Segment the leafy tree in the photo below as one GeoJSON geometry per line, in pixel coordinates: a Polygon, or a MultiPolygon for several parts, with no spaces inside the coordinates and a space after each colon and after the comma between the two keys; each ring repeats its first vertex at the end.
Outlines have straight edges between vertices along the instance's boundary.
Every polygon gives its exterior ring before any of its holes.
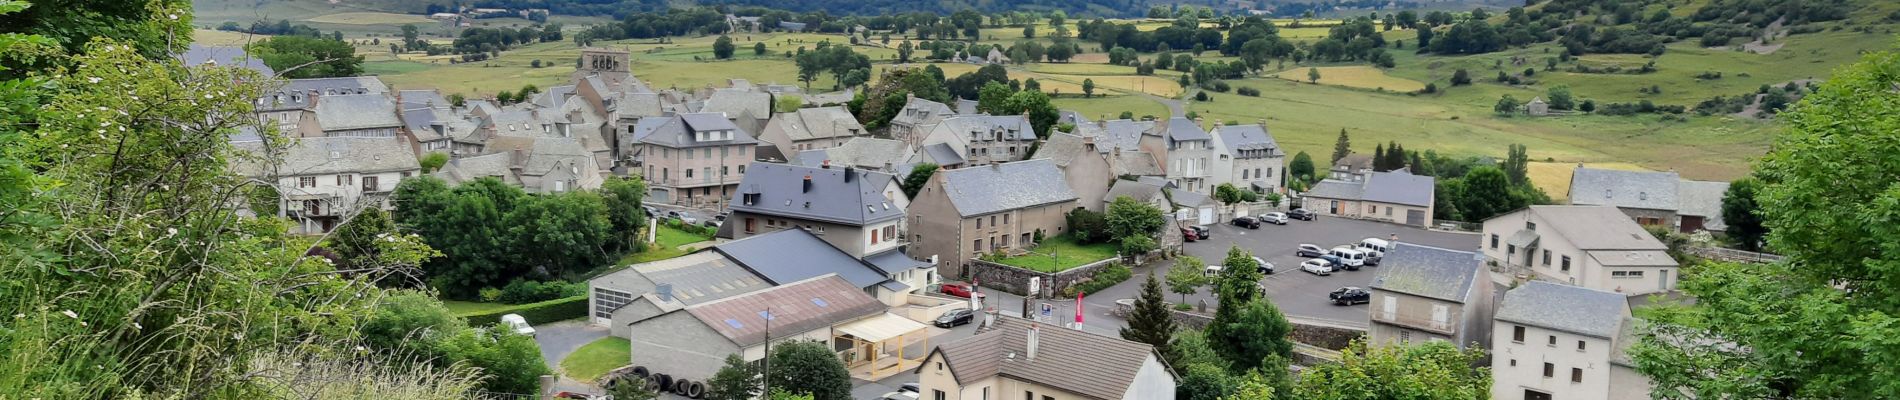
{"type": "Polygon", "coordinates": [[[733,55],[736,48],[731,37],[724,35],[720,35],[715,41],[713,45],[713,51],[716,59],[730,59],[733,55]]]}
{"type": "Polygon", "coordinates": [[[381,350],[410,352],[418,355],[433,356],[435,351],[429,335],[455,332],[468,328],[465,322],[452,314],[442,303],[426,292],[410,290],[390,291],[359,329],[365,345],[381,350]]]}
{"type": "Polygon", "coordinates": [[[1508,147],[1507,158],[1500,166],[1506,174],[1511,184],[1515,186],[1524,186],[1530,184],[1528,173],[1528,166],[1529,160],[1527,146],[1520,144],[1513,144],[1508,147]]]}
{"type": "Polygon", "coordinates": [[[775,345],[769,361],[769,385],[776,390],[782,390],[793,393],[809,393],[817,400],[850,400],[851,380],[850,374],[836,354],[824,343],[813,341],[795,341],[775,345]]]}
{"type": "Polygon", "coordinates": [[[707,389],[706,397],[716,400],[746,400],[754,398],[761,389],[759,375],[753,366],[737,354],[731,354],[726,357],[724,366],[712,377],[706,381],[707,389]]]}
{"type": "Polygon", "coordinates": [[[386,212],[376,207],[367,207],[335,230],[325,246],[337,255],[343,266],[354,268],[359,265],[372,267],[380,256],[377,241],[385,235],[398,234],[396,227],[386,212]]]}
{"type": "Polygon", "coordinates": [[[1299,151],[1294,157],[1289,166],[1289,174],[1294,178],[1304,180],[1311,180],[1315,175],[1315,166],[1310,156],[1304,151],[1299,151]]]}
{"type": "Polygon", "coordinates": [[[423,156],[420,161],[422,173],[427,174],[433,173],[437,171],[448,162],[448,154],[440,152],[432,152],[423,156]]]}
{"type": "Polygon", "coordinates": [[[1270,301],[1257,300],[1246,303],[1236,319],[1225,329],[1230,338],[1239,340],[1226,346],[1234,353],[1223,353],[1236,369],[1243,366],[1250,368],[1268,366],[1274,367],[1274,373],[1285,375],[1284,367],[1291,360],[1293,344],[1288,337],[1292,329],[1285,317],[1270,301]]]}
{"type": "Polygon", "coordinates": [[[1321,78],[1321,74],[1316,67],[1314,68],[1309,68],[1307,76],[1309,79],[1309,83],[1315,83],[1316,85],[1317,80],[1321,78]]]}
{"type": "Polygon", "coordinates": [[[897,48],[898,58],[898,63],[907,63],[909,62],[914,51],[914,48],[908,40],[899,44],[897,48]]]}
{"type": "Polygon", "coordinates": [[[1184,367],[1179,383],[1176,388],[1176,398],[1182,400],[1217,400],[1231,395],[1238,384],[1228,371],[1216,365],[1202,364],[1192,364],[1184,367]]]}
{"type": "Polygon", "coordinates": [[[905,176],[901,186],[907,197],[915,198],[916,196],[929,181],[934,174],[940,167],[933,163],[924,162],[913,166],[910,172],[905,176]]]}
{"type": "Polygon", "coordinates": [[[1158,248],[1158,244],[1151,237],[1145,236],[1128,236],[1122,237],[1119,241],[1119,250],[1121,254],[1133,256],[1132,255],[1146,254],[1158,248]]]}
{"type": "Polygon", "coordinates": [[[989,82],[982,87],[979,91],[977,108],[978,112],[988,113],[996,115],[1010,115],[1003,111],[1009,98],[1015,91],[1010,90],[1008,86],[999,82],[989,82]]]}
{"type": "Polygon", "coordinates": [[[1035,38],[1035,25],[1025,25],[1022,31],[1023,38],[1035,38]]]}
{"type": "Polygon", "coordinates": [[[1471,84],[1471,79],[1467,69],[1460,68],[1455,71],[1451,79],[1452,86],[1462,86],[1471,84]]]}
{"type": "Polygon", "coordinates": [[[462,329],[440,340],[437,345],[440,356],[436,362],[440,365],[455,365],[461,362],[486,372],[490,375],[483,385],[483,390],[501,393],[534,393],[538,391],[539,376],[553,373],[543,361],[538,345],[533,337],[518,334],[509,329],[462,329]]]}
{"type": "Polygon", "coordinates": [[[1039,138],[1047,138],[1050,132],[1060,118],[1060,113],[1053,105],[1049,96],[1039,91],[1031,90],[1023,90],[1010,95],[1005,104],[1004,109],[1005,115],[1026,115],[1039,138]]]}
{"type": "Polygon", "coordinates": [[[1082,84],[1082,90],[1086,97],[1084,98],[1091,97],[1096,87],[1092,79],[1085,78],[1084,82],[1082,84]]]}
{"type": "Polygon", "coordinates": [[[1561,110],[1570,110],[1574,108],[1575,104],[1575,99],[1567,85],[1558,85],[1547,90],[1547,95],[1549,99],[1548,103],[1551,108],[1561,110]]]}
{"type": "Polygon", "coordinates": [[[1482,221],[1496,215],[1522,207],[1511,195],[1512,186],[1504,172],[1495,167],[1486,166],[1472,170],[1461,179],[1463,184],[1457,208],[1463,218],[1474,221],[1482,221]]]}
{"type": "Polygon", "coordinates": [[[1352,153],[1350,140],[1348,135],[1346,129],[1342,128],[1336,142],[1330,163],[1336,163],[1352,153]]]}
{"type": "Polygon", "coordinates": [[[1137,298],[1133,309],[1128,318],[1128,326],[1120,329],[1120,335],[1123,339],[1152,345],[1163,354],[1167,354],[1167,347],[1171,341],[1176,325],[1173,319],[1173,313],[1168,308],[1162,294],[1161,284],[1154,274],[1150,272],[1142,285],[1140,294],[1137,298]]]}
{"type": "Polygon", "coordinates": [[[1182,256],[1176,260],[1175,265],[1166,273],[1166,279],[1170,291],[1180,295],[1181,304],[1186,304],[1186,296],[1197,293],[1200,287],[1206,285],[1210,278],[1204,274],[1203,269],[1206,264],[1200,258],[1192,256],[1182,256]]]}
{"type": "Polygon", "coordinates": [[[264,39],[251,45],[249,50],[274,70],[285,77],[294,79],[356,76],[362,72],[362,57],[355,55],[354,47],[342,41],[298,36],[277,36],[264,39]]]}
{"type": "Polygon", "coordinates": [[[756,56],[764,56],[767,52],[767,45],[763,42],[756,42],[753,47],[753,51],[756,56]]]}
{"type": "Polygon", "coordinates": [[[1757,198],[1763,185],[1760,181],[1749,176],[1732,182],[1722,198],[1722,218],[1726,226],[1725,231],[1731,240],[1744,250],[1755,251],[1761,250],[1762,240],[1767,236],[1767,229],[1763,223],[1757,198]]]}
{"type": "Polygon", "coordinates": [[[1166,223],[1164,211],[1152,205],[1139,201],[1127,196],[1120,196],[1110,202],[1106,210],[1106,219],[1110,234],[1116,238],[1142,237],[1150,238],[1161,230],[1166,223]]]}
{"type": "Polygon", "coordinates": [[[1866,54],[1857,62],[1839,70],[1781,118],[1786,127],[1771,151],[1757,165],[1757,213],[1766,229],[1766,246],[1787,258],[1776,264],[1706,263],[1685,271],[1680,287],[1697,302],[1650,309],[1648,331],[1631,353],[1638,369],[1656,383],[1655,393],[1666,398],[1820,398],[1891,397],[1900,393],[1900,370],[1893,364],[1900,328],[1893,316],[1900,313],[1900,288],[1893,286],[1900,253],[1894,246],[1900,213],[1895,162],[1900,150],[1889,128],[1900,121],[1891,88],[1899,81],[1890,71],[1900,63],[1900,54],[1884,51],[1866,54]]]}
{"type": "Polygon", "coordinates": [[[1289,398],[1326,400],[1405,398],[1411,399],[1464,400],[1491,398],[1491,375],[1487,368],[1471,368],[1484,357],[1481,349],[1461,351],[1449,342],[1429,341],[1419,344],[1406,344],[1371,346],[1355,343],[1343,351],[1339,363],[1321,363],[1307,368],[1289,393],[1289,398]]]}
{"type": "Polygon", "coordinates": [[[1202,330],[1183,329],[1176,332],[1169,348],[1170,352],[1164,354],[1168,359],[1169,365],[1182,366],[1200,364],[1213,365],[1223,369],[1227,367],[1226,360],[1216,353],[1209,343],[1202,330]]]}
{"type": "Polygon", "coordinates": [[[641,242],[640,233],[649,217],[642,206],[642,201],[647,189],[645,182],[637,177],[614,177],[606,180],[599,190],[599,196],[603,203],[609,221],[613,239],[608,247],[617,251],[624,251],[635,248],[641,242]]]}
{"type": "Polygon", "coordinates": [[[1494,106],[1494,111],[1498,114],[1504,116],[1514,115],[1521,106],[1522,103],[1518,101],[1515,97],[1509,94],[1504,94],[1494,106]]]}
{"type": "Polygon", "coordinates": [[[1275,393],[1283,393],[1277,391],[1276,386],[1267,378],[1260,374],[1250,373],[1243,377],[1229,396],[1224,397],[1220,400],[1271,400],[1275,398],[1275,393]]]}
{"type": "Polygon", "coordinates": [[[809,393],[803,393],[795,394],[782,389],[774,388],[772,393],[768,396],[767,400],[815,400],[815,396],[809,393]]]}
{"type": "Polygon", "coordinates": [[[607,252],[611,241],[619,236],[615,234],[604,202],[598,194],[584,191],[549,194],[524,202],[505,215],[504,222],[509,233],[508,247],[512,257],[518,259],[522,268],[533,266],[545,269],[547,274],[558,275],[562,272],[580,272],[611,261],[607,252]]]}

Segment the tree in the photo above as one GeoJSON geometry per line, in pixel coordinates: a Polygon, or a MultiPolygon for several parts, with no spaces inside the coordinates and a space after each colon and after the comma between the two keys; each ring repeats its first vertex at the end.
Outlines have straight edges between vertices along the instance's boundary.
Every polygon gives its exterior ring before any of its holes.
{"type": "Polygon", "coordinates": [[[1494,106],[1494,111],[1498,114],[1504,116],[1514,115],[1521,106],[1521,103],[1513,96],[1509,94],[1504,94],[1494,106]]]}
{"type": "Polygon", "coordinates": [[[1082,90],[1085,95],[1085,98],[1092,97],[1093,91],[1094,93],[1095,85],[1092,79],[1085,78],[1084,82],[1082,84],[1082,90]]]}
{"type": "Polygon", "coordinates": [[[608,249],[618,236],[613,231],[604,201],[595,192],[567,192],[544,195],[524,202],[506,214],[505,221],[509,234],[511,258],[516,259],[520,268],[537,268],[557,276],[566,271],[581,272],[609,262],[608,249]]]}
{"type": "Polygon", "coordinates": [[[1342,128],[1336,142],[1330,163],[1336,163],[1352,153],[1350,140],[1346,129],[1342,128]]]}
{"type": "Polygon", "coordinates": [[[1484,357],[1481,349],[1461,351],[1450,342],[1428,341],[1418,344],[1402,344],[1371,346],[1356,342],[1343,351],[1339,363],[1321,363],[1310,367],[1301,374],[1302,378],[1290,389],[1288,398],[1330,400],[1406,398],[1415,399],[1465,400],[1491,398],[1491,376],[1487,368],[1471,368],[1484,357]]]}
{"type": "Polygon", "coordinates": [[[1570,110],[1574,108],[1575,104],[1575,99],[1567,85],[1558,85],[1547,90],[1548,103],[1552,109],[1565,110],[1570,110]]]}
{"type": "Polygon", "coordinates": [[[792,393],[809,393],[817,400],[850,400],[851,380],[850,374],[843,363],[825,343],[800,340],[775,345],[769,361],[769,386],[776,390],[782,390],[792,393]]]}
{"type": "Polygon", "coordinates": [[[1120,196],[1110,202],[1106,210],[1106,219],[1110,234],[1119,240],[1131,237],[1139,237],[1150,238],[1161,230],[1166,224],[1164,211],[1152,205],[1139,201],[1127,196],[1120,196]]]}
{"type": "Polygon", "coordinates": [[[1900,143],[1893,142],[1890,128],[1900,121],[1891,88],[1900,81],[1889,71],[1900,62],[1900,53],[1881,51],[1862,56],[1860,61],[1840,69],[1793,108],[1780,116],[1785,128],[1769,153],[1756,165],[1758,214],[1766,230],[1766,245],[1786,258],[1775,264],[1703,263],[1684,275],[1679,287],[1698,300],[1692,305],[1674,305],[1648,313],[1649,330],[1631,353],[1638,370],[1658,385],[1655,393],[1674,398],[1809,398],[1890,397],[1900,392],[1900,371],[1890,362],[1896,351],[1891,339],[1900,335],[1893,316],[1900,313],[1900,288],[1893,285],[1900,256],[1892,241],[1900,224],[1894,163],[1900,156],[1900,143]]]}
{"type": "Polygon", "coordinates": [[[1234,187],[1232,184],[1224,183],[1215,187],[1215,199],[1231,208],[1236,204],[1243,202],[1248,202],[1257,200],[1257,193],[1249,190],[1245,190],[1234,187]]]}
{"type": "Polygon", "coordinates": [[[540,356],[540,350],[534,338],[516,333],[509,329],[460,329],[436,344],[440,356],[436,361],[438,365],[455,365],[460,362],[479,369],[491,375],[482,386],[485,391],[501,393],[536,393],[539,386],[538,377],[553,373],[540,356]]]}
{"type": "Polygon", "coordinates": [[[753,51],[756,56],[764,56],[767,52],[767,45],[763,42],[756,42],[753,47],[753,51]]]}
{"type": "Polygon", "coordinates": [[[925,162],[913,166],[910,172],[906,174],[902,182],[901,189],[905,192],[907,197],[914,198],[930,180],[939,167],[939,166],[933,163],[925,162]]]}
{"type": "Polygon", "coordinates": [[[1002,115],[1026,115],[1039,138],[1047,138],[1051,130],[1060,118],[1060,113],[1053,105],[1049,96],[1041,92],[1032,90],[1023,90],[1010,95],[1005,104],[1002,115]]]}
{"type": "Polygon", "coordinates": [[[1309,68],[1307,76],[1309,79],[1309,83],[1315,83],[1322,77],[1320,73],[1315,66],[1314,68],[1309,68]]]}
{"type": "Polygon", "coordinates": [[[1242,378],[1230,395],[1220,399],[1223,400],[1273,400],[1276,393],[1284,393],[1277,391],[1286,386],[1277,386],[1261,374],[1248,374],[1242,378]]]}
{"type": "Polygon", "coordinates": [[[294,79],[356,76],[362,72],[362,57],[355,55],[355,47],[341,41],[298,36],[275,36],[258,41],[250,46],[250,51],[267,65],[285,77],[294,79]]]}
{"type": "Polygon", "coordinates": [[[1178,258],[1173,267],[1166,273],[1166,280],[1170,291],[1180,295],[1181,300],[1180,304],[1186,304],[1186,296],[1197,293],[1200,287],[1206,285],[1209,279],[1202,270],[1206,264],[1200,258],[1192,256],[1183,256],[1178,258]]]}
{"type": "Polygon", "coordinates": [[[1451,79],[1451,84],[1454,86],[1462,86],[1471,84],[1471,79],[1467,70],[1460,68],[1455,71],[1451,79]]]}
{"type": "Polygon", "coordinates": [[[1527,146],[1520,144],[1511,144],[1508,149],[1507,158],[1500,166],[1508,178],[1511,185],[1516,186],[1526,186],[1530,185],[1528,173],[1528,166],[1529,160],[1527,146]]]}
{"type": "Polygon", "coordinates": [[[914,51],[912,44],[908,41],[899,44],[897,48],[898,58],[899,63],[907,63],[909,62],[914,51]]]}
{"type": "Polygon", "coordinates": [[[1760,207],[1756,199],[1763,185],[1760,181],[1751,177],[1746,177],[1731,182],[1722,199],[1722,218],[1726,226],[1725,230],[1730,240],[1743,250],[1759,251],[1767,231],[1759,211],[1760,207]]]}
{"type": "Polygon", "coordinates": [[[353,268],[358,265],[369,266],[379,257],[377,241],[385,235],[398,234],[395,225],[382,209],[374,207],[368,207],[336,229],[325,246],[337,255],[343,266],[353,268]]]}
{"type": "Polygon", "coordinates": [[[1291,324],[1279,310],[1270,301],[1256,300],[1246,303],[1235,321],[1225,329],[1230,338],[1239,339],[1237,343],[1231,343],[1228,348],[1235,352],[1225,354],[1236,369],[1244,365],[1247,369],[1259,368],[1270,373],[1285,374],[1284,368],[1291,359],[1293,345],[1288,336],[1292,330],[1291,324]]]}
{"type": "Polygon", "coordinates": [[[1130,256],[1148,253],[1158,248],[1158,244],[1151,237],[1145,236],[1127,236],[1119,239],[1119,250],[1121,254],[1130,256]]]}
{"type": "Polygon", "coordinates": [[[422,173],[427,174],[434,173],[447,163],[448,157],[446,153],[438,152],[432,152],[425,155],[421,158],[420,163],[422,173]]]}
{"type": "Polygon", "coordinates": [[[735,50],[735,46],[732,39],[728,36],[724,35],[720,35],[715,41],[713,47],[714,55],[716,59],[731,59],[735,50]]]}
{"type": "Polygon", "coordinates": [[[1135,302],[1134,308],[1128,318],[1128,326],[1120,329],[1120,336],[1126,340],[1149,344],[1165,355],[1176,327],[1172,311],[1168,309],[1162,293],[1161,285],[1153,273],[1149,273],[1141,287],[1141,291],[1135,302]]]}
{"type": "Polygon", "coordinates": [[[1176,388],[1175,398],[1182,400],[1217,400],[1230,395],[1237,386],[1235,379],[1225,370],[1218,366],[1206,364],[1192,364],[1183,367],[1180,381],[1176,388]]]}
{"type": "Polygon", "coordinates": [[[1517,204],[1511,193],[1512,186],[1504,172],[1495,167],[1486,166],[1473,169],[1462,178],[1463,188],[1457,208],[1466,220],[1481,221],[1502,213],[1519,208],[1523,205],[1517,204]]]}
{"type": "Polygon", "coordinates": [[[753,366],[737,354],[731,354],[726,357],[724,366],[712,377],[706,381],[707,388],[706,393],[707,397],[714,400],[746,400],[751,399],[761,391],[759,375],[753,366]]]}
{"type": "Polygon", "coordinates": [[[1008,98],[1016,92],[1010,90],[1008,86],[1000,82],[989,82],[982,87],[979,91],[977,108],[978,112],[987,113],[997,115],[1010,115],[1004,111],[1008,98]]]}
{"type": "Polygon", "coordinates": [[[1306,152],[1302,150],[1295,155],[1288,168],[1291,178],[1303,180],[1311,180],[1315,175],[1315,166],[1312,159],[1306,152]]]}
{"type": "Polygon", "coordinates": [[[1035,38],[1035,25],[1025,25],[1022,31],[1023,38],[1035,38]]]}
{"type": "Polygon", "coordinates": [[[398,290],[389,292],[359,329],[365,345],[376,349],[394,352],[409,352],[432,357],[435,351],[428,335],[454,332],[468,328],[465,322],[455,316],[438,300],[428,293],[414,290],[398,290]]]}
{"type": "Polygon", "coordinates": [[[609,248],[615,251],[626,251],[638,248],[641,241],[640,234],[650,216],[646,214],[642,204],[644,194],[648,191],[644,181],[638,177],[614,177],[606,180],[599,190],[599,197],[602,201],[608,218],[612,240],[609,243],[609,248]]]}

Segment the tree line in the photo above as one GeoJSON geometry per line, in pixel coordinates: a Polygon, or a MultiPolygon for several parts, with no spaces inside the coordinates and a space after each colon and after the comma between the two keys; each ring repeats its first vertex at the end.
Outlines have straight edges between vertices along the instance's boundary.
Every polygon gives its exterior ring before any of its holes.
{"type": "Polygon", "coordinates": [[[533,280],[555,280],[607,265],[620,254],[640,250],[639,230],[643,227],[645,215],[639,204],[646,185],[636,178],[612,178],[598,190],[529,195],[521,189],[492,178],[482,178],[450,188],[446,182],[431,176],[421,176],[403,180],[392,195],[398,206],[393,214],[395,224],[406,232],[414,232],[432,247],[446,254],[421,266],[422,279],[449,298],[477,299],[482,289],[501,288],[518,278],[533,280]]]}

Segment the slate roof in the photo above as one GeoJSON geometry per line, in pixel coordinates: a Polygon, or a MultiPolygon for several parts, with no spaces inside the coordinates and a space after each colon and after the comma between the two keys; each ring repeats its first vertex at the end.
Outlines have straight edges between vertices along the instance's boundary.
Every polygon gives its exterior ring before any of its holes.
{"type": "Polygon", "coordinates": [[[259,58],[248,56],[242,47],[210,46],[194,43],[189,46],[187,51],[179,56],[181,62],[187,66],[195,66],[209,63],[222,66],[234,66],[254,70],[266,77],[275,76],[275,71],[267,65],[259,58]]]}
{"type": "MultiPolygon", "coordinates": [[[[311,137],[295,139],[282,156],[282,162],[276,173],[281,176],[325,175],[343,173],[373,173],[416,170],[420,169],[419,162],[411,148],[404,140],[394,137],[311,137]]],[[[266,172],[260,165],[248,162],[239,162],[238,169],[249,175],[260,175],[266,172]]],[[[238,144],[244,149],[250,151],[259,151],[262,142],[246,142],[238,144]]]]}
{"type": "MultiPolygon", "coordinates": [[[[1123,175],[1148,176],[1161,176],[1165,174],[1155,157],[1148,153],[1125,148],[1122,152],[1110,155],[1109,159],[1113,173],[1118,176],[1123,175]]],[[[1100,145],[1098,142],[1098,150],[1100,145]]]]}
{"type": "Polygon", "coordinates": [[[1356,200],[1362,198],[1364,186],[1359,182],[1353,182],[1328,179],[1324,179],[1316,184],[1302,195],[1309,197],[1356,200]]]}
{"type": "Polygon", "coordinates": [[[397,114],[397,107],[385,94],[352,94],[350,95],[323,95],[318,101],[315,108],[318,125],[325,131],[334,131],[398,127],[403,125],[397,114]]]}
{"type": "Polygon", "coordinates": [[[1118,198],[1125,196],[1141,202],[1149,202],[1157,197],[1164,188],[1160,185],[1144,182],[1116,179],[1103,199],[1104,205],[1118,198]]]}
{"type": "Polygon", "coordinates": [[[715,252],[701,252],[669,259],[634,265],[624,270],[637,273],[657,285],[670,284],[674,299],[688,306],[700,304],[740,295],[770,287],[764,280],[730,260],[715,252]]]}
{"type": "Polygon", "coordinates": [[[1726,182],[1717,182],[1687,180],[1679,182],[1679,206],[1678,213],[1684,215],[1705,217],[1705,227],[1712,229],[1721,229],[1724,225],[1722,221],[1721,202],[1730,185],[1726,182]]]}
{"type": "Polygon", "coordinates": [[[908,144],[902,141],[869,137],[854,137],[840,146],[831,148],[801,151],[798,155],[798,164],[808,166],[821,166],[825,160],[829,160],[835,165],[843,166],[847,165],[869,168],[882,168],[887,164],[894,167],[905,163],[912,154],[908,144]]]}
{"type": "Polygon", "coordinates": [[[1143,133],[1155,127],[1155,121],[1138,121],[1119,119],[1107,121],[1102,125],[1102,135],[1097,138],[1097,151],[1107,154],[1118,148],[1124,151],[1133,151],[1139,148],[1139,141],[1143,133]]]}
{"type": "Polygon", "coordinates": [[[1544,221],[1546,225],[1581,250],[1665,250],[1666,246],[1616,208],[1608,206],[1578,206],[1541,205],[1528,207],[1530,211],[1544,221]]]}
{"type": "MultiPolygon", "coordinates": [[[[1120,399],[1124,397],[1142,367],[1150,357],[1160,358],[1152,347],[1146,344],[1039,323],[1019,318],[1000,317],[994,328],[963,339],[941,345],[933,351],[933,356],[940,356],[960,386],[999,376],[1038,384],[1096,399],[1120,399]],[[1037,355],[1033,360],[1028,357],[1027,343],[1028,331],[1032,326],[1037,327],[1038,345],[1037,355]]],[[[927,363],[918,367],[919,372],[931,365],[927,363]]]]}
{"type": "Polygon", "coordinates": [[[1001,132],[1001,140],[1033,141],[1037,139],[1034,129],[1027,117],[1019,115],[1007,116],[973,115],[960,115],[944,119],[938,126],[938,129],[948,129],[958,137],[967,142],[976,140],[979,136],[986,140],[992,137],[987,134],[994,132],[1001,132]]]}
{"type": "Polygon", "coordinates": [[[1494,318],[1499,321],[1517,323],[1606,339],[1615,338],[1629,312],[1626,295],[1581,287],[1538,281],[1530,281],[1505,293],[1494,318]]]}
{"type": "MultiPolygon", "coordinates": [[[[1479,284],[1480,273],[1483,269],[1476,253],[1405,243],[1396,243],[1384,255],[1377,275],[1368,288],[1401,293],[1463,304],[1473,284],[1479,284]]],[[[1487,279],[1481,284],[1490,284],[1487,279]]]]}
{"type": "Polygon", "coordinates": [[[1571,204],[1584,205],[1605,205],[1629,208],[1675,211],[1679,208],[1677,187],[1680,177],[1675,172],[1642,172],[1584,168],[1579,167],[1573,171],[1569,196],[1571,204]]]}
{"type": "Polygon", "coordinates": [[[1364,184],[1363,199],[1369,201],[1425,207],[1433,206],[1433,196],[1435,192],[1435,177],[1420,175],[1413,175],[1403,170],[1396,170],[1388,172],[1373,172],[1367,178],[1364,184]]]}
{"type": "Polygon", "coordinates": [[[1268,150],[1265,157],[1282,157],[1286,155],[1265,127],[1257,124],[1222,126],[1217,128],[1215,134],[1219,135],[1225,151],[1229,156],[1242,159],[1239,150],[1268,150]]]}
{"type": "Polygon", "coordinates": [[[1173,117],[1168,120],[1164,127],[1167,137],[1174,141],[1210,140],[1211,136],[1194,121],[1184,117],[1173,117]]]}
{"type": "Polygon", "coordinates": [[[772,94],[764,92],[738,89],[723,88],[714,90],[711,95],[697,111],[703,113],[725,113],[727,118],[737,118],[743,116],[753,118],[769,118],[771,114],[772,100],[772,94]]]}
{"type": "Polygon", "coordinates": [[[1084,156],[1091,157],[1102,157],[1099,153],[1087,151],[1083,137],[1069,133],[1053,132],[1046,142],[1039,146],[1033,158],[1050,159],[1059,166],[1066,168],[1077,159],[1084,156]]]}
{"type": "Polygon", "coordinates": [[[926,156],[925,161],[934,163],[943,166],[949,166],[951,167],[963,164],[967,161],[957,153],[953,147],[946,143],[935,144],[924,146],[922,154],[926,156]]]}
{"type": "Polygon", "coordinates": [[[784,131],[791,141],[853,136],[867,132],[864,128],[849,111],[842,107],[820,107],[816,108],[802,108],[794,112],[777,113],[768,126],[775,126],[784,131]]]}
{"type": "Polygon", "coordinates": [[[375,76],[360,77],[292,79],[285,82],[283,86],[273,91],[268,91],[261,97],[260,110],[276,110],[304,108],[309,106],[313,96],[331,96],[349,94],[380,94],[389,92],[388,87],[375,76]]]}
{"type": "Polygon", "coordinates": [[[523,162],[523,174],[534,176],[545,175],[554,168],[573,165],[596,168],[592,153],[585,149],[576,139],[557,137],[533,137],[501,136],[491,139],[484,149],[485,153],[509,153],[518,148],[522,149],[527,157],[523,162]]]}
{"type": "Polygon", "coordinates": [[[935,123],[948,116],[955,114],[955,111],[945,104],[921,98],[909,97],[903,109],[893,118],[892,123],[897,124],[922,125],[935,123]]]}
{"type": "Polygon", "coordinates": [[[729,205],[732,210],[849,225],[862,225],[903,218],[905,211],[884,197],[883,192],[896,178],[890,174],[842,167],[825,168],[754,162],[749,166],[745,175],[729,205]],[[806,177],[810,178],[810,190],[805,190],[806,177]],[[847,172],[852,176],[847,183],[847,172]]]}
{"type": "Polygon", "coordinates": [[[447,109],[453,105],[436,90],[400,90],[398,93],[398,100],[403,109],[434,108],[438,108],[447,109]]]}
{"type": "Polygon", "coordinates": [[[642,119],[636,129],[636,136],[639,142],[678,148],[741,144],[757,144],[758,142],[749,132],[738,128],[720,114],[699,113],[679,114],[671,117],[642,119]],[[733,130],[733,140],[697,141],[694,133],[708,130],[733,130]],[[649,119],[655,121],[651,128],[642,133],[642,128],[647,128],[646,123],[649,119]]]}
{"type": "Polygon", "coordinates": [[[882,303],[848,282],[833,275],[826,275],[788,283],[768,289],[688,307],[687,312],[728,340],[741,347],[764,343],[766,339],[765,311],[770,310],[771,329],[780,334],[805,332],[884,313],[886,309],[882,303]]]}
{"type": "Polygon", "coordinates": [[[939,172],[943,180],[943,190],[961,216],[968,217],[1061,202],[1074,201],[1077,197],[1067,183],[1062,172],[1051,160],[1037,159],[996,164],[988,166],[947,170],[939,172]]]}
{"type": "Polygon", "coordinates": [[[971,115],[978,114],[977,110],[978,102],[974,100],[967,100],[958,98],[956,101],[955,109],[958,114],[971,115]]]}
{"type": "Polygon", "coordinates": [[[1372,156],[1356,153],[1352,153],[1334,162],[1332,169],[1346,168],[1350,171],[1357,171],[1371,168],[1372,160],[1372,156]]]}
{"type": "Polygon", "coordinates": [[[772,283],[782,285],[830,274],[838,275],[856,288],[864,288],[877,285],[888,279],[886,275],[803,229],[786,229],[716,245],[710,248],[735,261],[772,283]]]}
{"type": "MultiPolygon", "coordinates": [[[[873,265],[888,274],[896,274],[903,271],[932,266],[928,261],[920,261],[910,257],[900,250],[892,250],[881,253],[871,255],[864,257],[864,261],[873,265]]],[[[895,280],[888,283],[897,283],[895,280]]]]}
{"type": "Polygon", "coordinates": [[[520,184],[518,177],[514,177],[511,169],[512,163],[511,153],[494,153],[475,156],[453,158],[439,170],[431,174],[451,184],[458,184],[486,177],[494,177],[511,184],[520,184]]]}

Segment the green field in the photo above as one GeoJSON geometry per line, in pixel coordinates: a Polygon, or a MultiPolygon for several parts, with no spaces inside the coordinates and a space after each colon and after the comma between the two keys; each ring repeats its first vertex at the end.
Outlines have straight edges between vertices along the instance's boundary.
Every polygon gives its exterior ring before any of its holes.
{"type": "Polygon", "coordinates": [[[328,14],[303,20],[312,23],[356,25],[413,24],[429,24],[438,22],[420,15],[399,14],[380,12],[345,12],[347,13],[328,14]]]}
{"type": "Polygon", "coordinates": [[[1060,109],[1075,111],[1085,116],[1092,121],[1104,118],[1115,119],[1124,111],[1132,112],[1137,119],[1145,115],[1151,115],[1161,119],[1170,118],[1170,113],[1166,106],[1147,97],[1136,95],[1120,95],[1116,96],[1087,98],[1067,97],[1054,99],[1053,104],[1060,109]]]}
{"type": "Polygon", "coordinates": [[[1000,263],[1042,272],[1057,272],[1117,256],[1117,251],[1114,245],[1105,243],[1089,244],[1085,245],[1076,243],[1073,238],[1067,235],[1060,235],[1046,239],[1040,243],[1027,254],[1019,256],[1003,258],[995,261],[1000,263]]]}
{"type": "Polygon", "coordinates": [[[577,349],[560,362],[560,370],[563,375],[582,382],[593,382],[611,370],[630,364],[630,343],[627,339],[615,337],[606,337],[584,345],[577,349]]]}
{"type": "MultiPolygon", "coordinates": [[[[1321,76],[1317,83],[1355,88],[1404,92],[1423,90],[1426,84],[1403,78],[1394,77],[1375,67],[1363,65],[1351,66],[1313,67],[1320,72],[1321,76]]],[[[1309,82],[1311,69],[1294,68],[1273,75],[1274,77],[1295,82],[1309,82]]]]}

